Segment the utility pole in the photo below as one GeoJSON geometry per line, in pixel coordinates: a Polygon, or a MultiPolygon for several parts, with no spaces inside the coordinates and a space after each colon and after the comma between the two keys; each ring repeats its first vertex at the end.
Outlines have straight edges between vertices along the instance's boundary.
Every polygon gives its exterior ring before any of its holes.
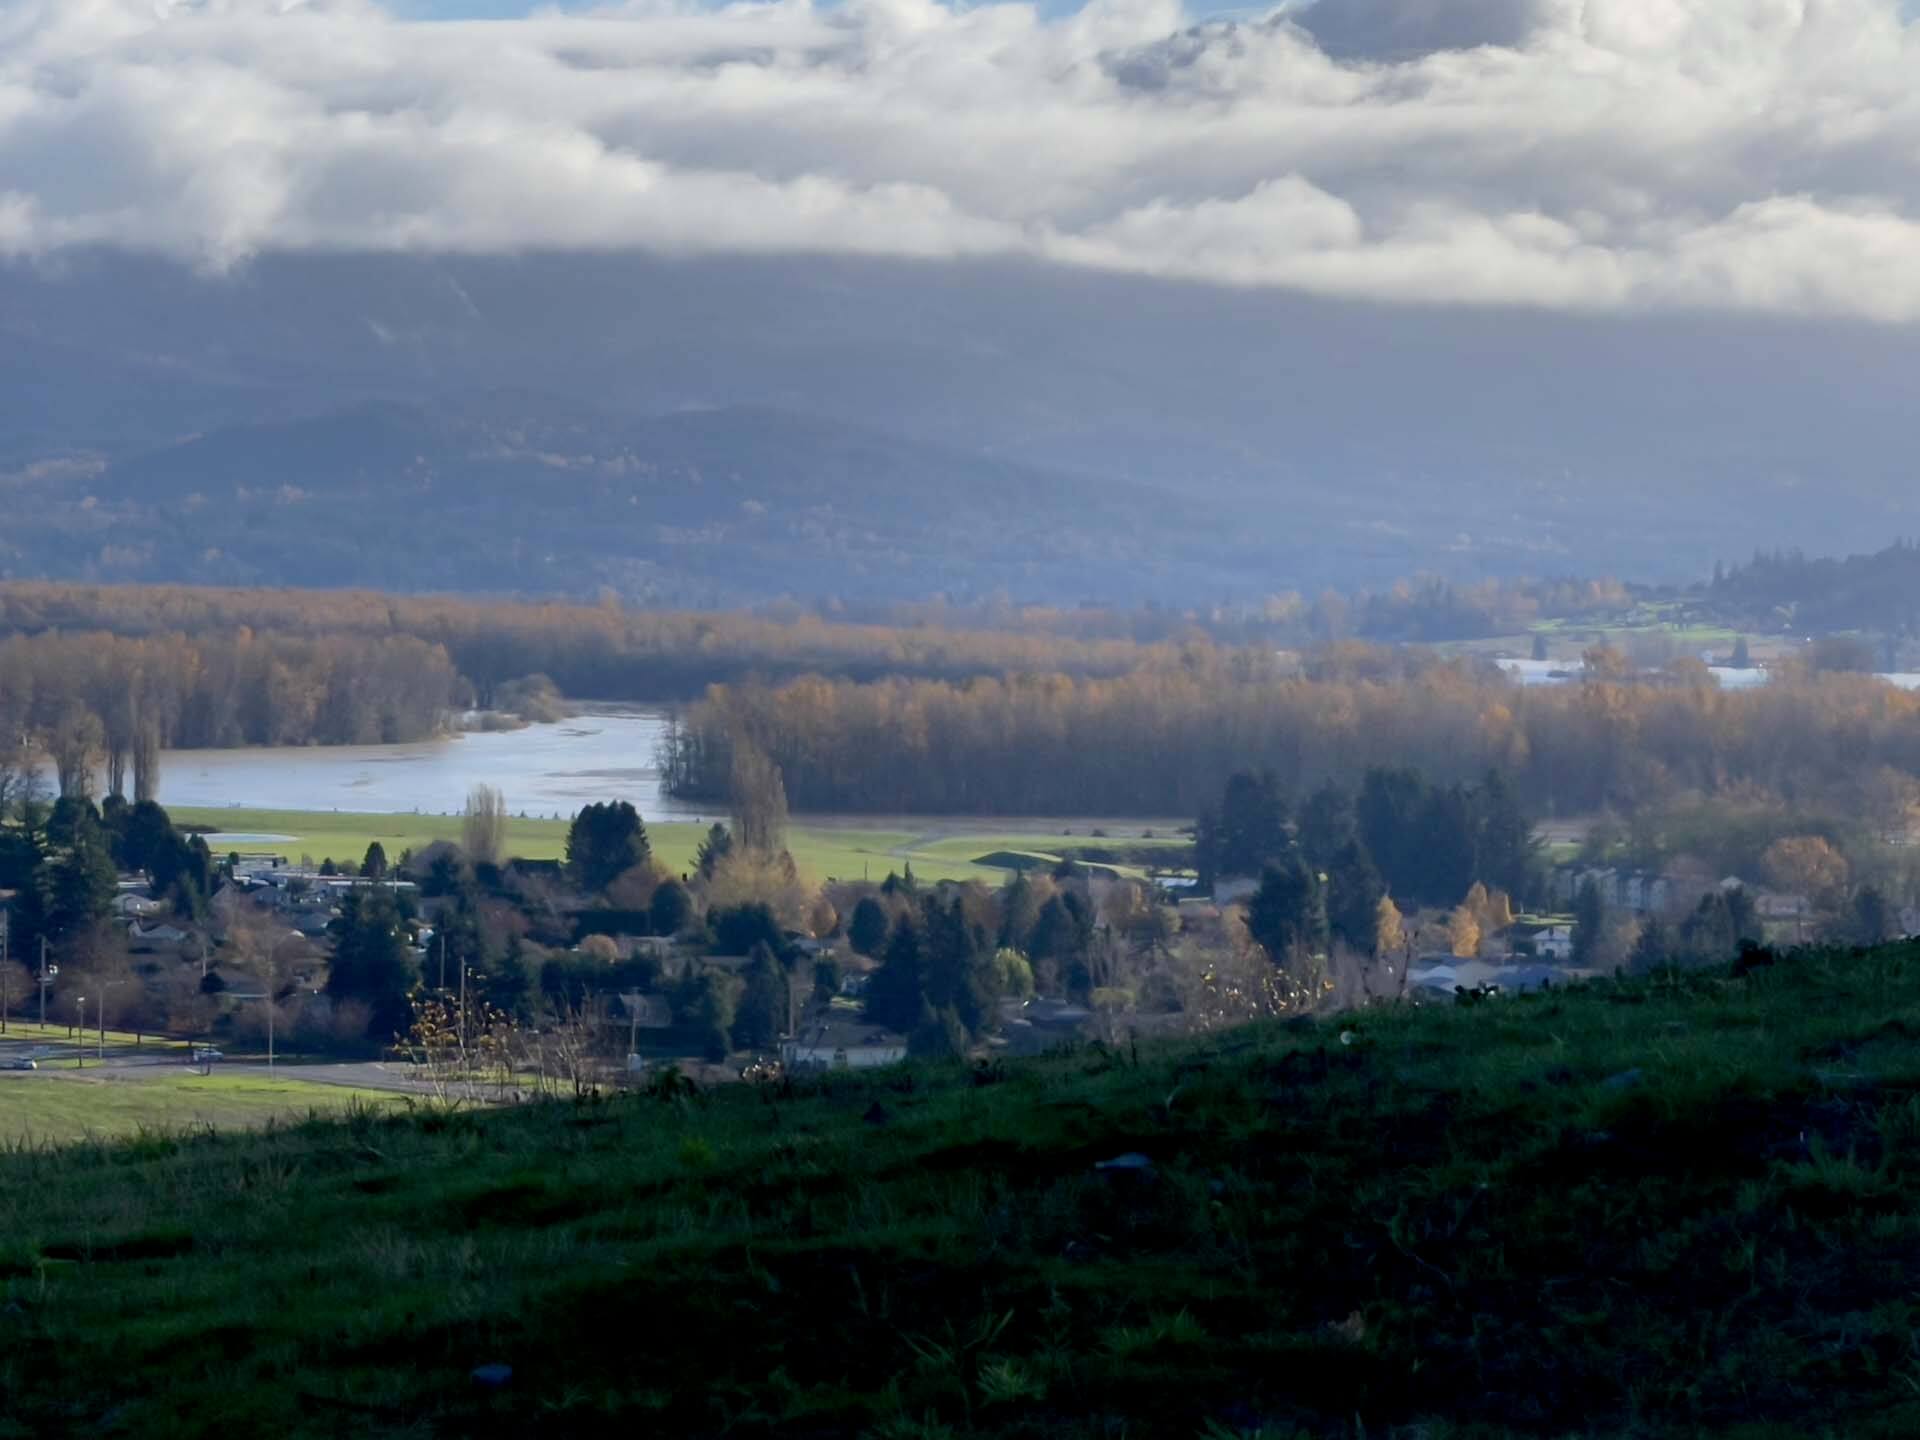
{"type": "Polygon", "coordinates": [[[103,985],[97,1001],[98,1045],[98,1057],[104,1065],[104,1006],[106,985],[103,985]]]}
{"type": "Polygon", "coordinates": [[[49,982],[47,955],[47,939],[43,934],[40,938],[40,958],[39,987],[40,991],[39,1018],[40,1026],[44,1029],[46,1025],[46,995],[49,982]]]}
{"type": "Polygon", "coordinates": [[[10,910],[0,910],[0,1034],[6,1034],[10,1004],[9,984],[10,910]]]}

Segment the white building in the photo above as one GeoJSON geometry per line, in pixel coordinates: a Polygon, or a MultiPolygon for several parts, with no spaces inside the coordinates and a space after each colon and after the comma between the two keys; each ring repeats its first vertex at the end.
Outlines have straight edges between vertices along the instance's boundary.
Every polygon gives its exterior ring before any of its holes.
{"type": "Polygon", "coordinates": [[[781,1042],[781,1061],[788,1069],[867,1069],[896,1064],[906,1059],[907,1047],[904,1037],[863,1024],[834,1018],[807,1023],[799,1034],[781,1042]]]}

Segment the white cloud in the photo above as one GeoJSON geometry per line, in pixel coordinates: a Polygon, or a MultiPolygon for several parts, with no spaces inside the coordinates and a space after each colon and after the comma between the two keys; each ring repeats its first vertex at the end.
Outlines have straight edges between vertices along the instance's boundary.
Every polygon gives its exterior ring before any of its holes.
{"type": "Polygon", "coordinates": [[[1172,0],[1104,0],[1052,21],[1022,3],[952,9],[929,0],[780,0],[707,9],[643,0],[592,13],[466,24],[405,24],[369,0],[14,0],[0,12],[0,254],[31,257],[98,244],[160,251],[215,268],[267,251],[629,249],[675,254],[813,252],[921,257],[1034,256],[1059,264],[1410,303],[1509,303],[1576,310],[1690,307],[1920,320],[1920,49],[1895,0],[1340,0],[1251,22],[1194,24],[1172,0]]]}

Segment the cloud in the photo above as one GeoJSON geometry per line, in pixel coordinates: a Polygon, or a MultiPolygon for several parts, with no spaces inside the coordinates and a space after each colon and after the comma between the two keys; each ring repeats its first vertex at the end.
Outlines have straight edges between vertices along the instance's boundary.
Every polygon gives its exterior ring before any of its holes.
{"type": "Polygon", "coordinates": [[[0,15],[0,255],[31,259],[96,245],[155,251],[215,270],[273,252],[839,254],[940,260],[1020,257],[1065,266],[1409,304],[1509,304],[1575,311],[1707,309],[1920,320],[1920,42],[1893,0],[1321,0],[1252,20],[1195,22],[1172,0],[1099,0],[1064,18],[1013,2],[952,9],[929,0],[777,0],[704,9],[657,0],[489,23],[407,23],[368,0],[14,0],[0,15]]]}

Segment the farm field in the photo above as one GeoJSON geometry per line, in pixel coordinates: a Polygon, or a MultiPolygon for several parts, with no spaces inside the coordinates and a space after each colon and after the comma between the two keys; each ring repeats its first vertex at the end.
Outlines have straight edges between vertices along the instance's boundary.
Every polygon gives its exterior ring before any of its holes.
{"type": "MultiPolygon", "coordinates": [[[[908,829],[850,819],[803,821],[790,826],[789,844],[797,865],[810,881],[880,879],[910,863],[919,878],[999,882],[1007,871],[972,863],[981,856],[1002,850],[1060,858],[1103,847],[1162,848],[1174,858],[1185,842],[1167,826],[1137,825],[1105,837],[1090,835],[1088,821],[1033,822],[1034,829],[1009,834],[990,821],[920,817],[908,829]],[[1157,839],[1141,839],[1141,831],[1152,828],[1157,839]]],[[[272,837],[236,843],[230,848],[357,864],[375,839],[393,860],[404,850],[460,837],[459,816],[182,807],[170,811],[177,823],[232,834],[272,837]]],[[[529,859],[557,859],[563,857],[568,824],[558,820],[513,818],[507,824],[507,852],[529,859]]],[[[655,854],[677,871],[689,870],[707,826],[693,822],[664,821],[647,824],[655,854]]]]}

